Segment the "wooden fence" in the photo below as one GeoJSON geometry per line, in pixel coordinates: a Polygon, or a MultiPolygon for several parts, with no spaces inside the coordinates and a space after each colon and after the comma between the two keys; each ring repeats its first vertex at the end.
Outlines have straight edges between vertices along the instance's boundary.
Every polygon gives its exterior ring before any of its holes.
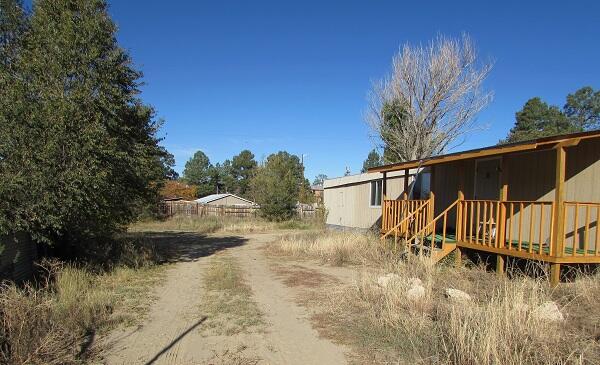
{"type": "MultiPolygon", "coordinates": [[[[253,206],[237,206],[215,205],[209,205],[192,202],[180,202],[175,201],[171,202],[160,202],[159,209],[160,214],[164,216],[173,216],[177,215],[205,217],[205,216],[234,217],[255,217],[259,215],[260,208],[253,206]]],[[[306,205],[299,205],[296,210],[298,217],[303,219],[317,216],[318,209],[314,207],[306,205]]]]}

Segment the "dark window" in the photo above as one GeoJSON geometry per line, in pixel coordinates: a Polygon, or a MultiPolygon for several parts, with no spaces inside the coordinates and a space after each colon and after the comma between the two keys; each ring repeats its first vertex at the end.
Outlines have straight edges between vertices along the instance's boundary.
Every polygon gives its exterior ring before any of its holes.
{"type": "Polygon", "coordinates": [[[370,186],[370,206],[381,206],[382,194],[382,180],[378,180],[376,181],[371,181],[370,186]]]}

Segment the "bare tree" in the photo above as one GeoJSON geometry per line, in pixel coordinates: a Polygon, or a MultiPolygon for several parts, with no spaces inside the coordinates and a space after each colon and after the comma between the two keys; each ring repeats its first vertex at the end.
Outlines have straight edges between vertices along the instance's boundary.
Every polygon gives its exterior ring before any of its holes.
{"type": "Polygon", "coordinates": [[[479,63],[473,42],[466,34],[457,39],[439,36],[426,47],[405,45],[393,59],[392,70],[389,76],[375,83],[369,95],[369,105],[366,116],[366,120],[378,138],[383,142],[385,162],[407,161],[420,159],[443,153],[451,144],[459,142],[467,132],[472,131],[475,126],[475,116],[492,100],[492,93],[482,91],[482,83],[492,68],[492,63],[479,63]]]}

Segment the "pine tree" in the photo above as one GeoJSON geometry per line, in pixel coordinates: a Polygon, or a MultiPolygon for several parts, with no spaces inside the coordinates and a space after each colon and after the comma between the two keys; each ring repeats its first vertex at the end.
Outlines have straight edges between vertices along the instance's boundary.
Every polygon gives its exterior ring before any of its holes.
{"type": "Polygon", "coordinates": [[[383,163],[382,158],[375,148],[369,152],[369,153],[366,160],[364,161],[363,166],[361,171],[362,173],[366,173],[369,169],[374,167],[381,166],[383,163]]]}
{"type": "Polygon", "coordinates": [[[237,180],[237,187],[236,191],[240,196],[247,197],[249,186],[250,180],[255,172],[258,165],[252,152],[248,150],[242,150],[238,155],[234,156],[231,162],[232,170],[233,177],[237,180]]]}
{"type": "Polygon", "coordinates": [[[585,130],[597,129],[600,128],[600,90],[594,91],[592,87],[586,86],[567,96],[567,100],[564,109],[565,114],[578,129],[585,130]]]}
{"type": "Polygon", "coordinates": [[[506,139],[501,141],[501,143],[511,143],[555,135],[576,132],[582,129],[575,126],[559,108],[555,106],[550,106],[538,97],[535,97],[527,101],[521,110],[516,113],[516,121],[514,126],[510,131],[506,139]]]}
{"type": "Polygon", "coordinates": [[[213,167],[205,153],[201,151],[197,151],[186,163],[183,173],[183,180],[187,183],[198,187],[198,196],[201,197],[216,193],[216,187],[210,179],[214,180],[214,174],[213,167]]]}

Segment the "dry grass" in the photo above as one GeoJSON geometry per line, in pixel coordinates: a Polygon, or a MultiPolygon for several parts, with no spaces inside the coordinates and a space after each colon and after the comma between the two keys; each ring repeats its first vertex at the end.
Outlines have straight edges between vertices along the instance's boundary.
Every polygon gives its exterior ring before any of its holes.
{"type": "Polygon", "coordinates": [[[299,258],[309,257],[319,259],[330,264],[338,266],[349,264],[371,264],[369,263],[381,264],[382,262],[389,263],[394,261],[390,251],[381,245],[378,238],[373,234],[368,234],[352,232],[313,231],[315,232],[303,232],[284,236],[276,243],[269,246],[270,253],[288,255],[299,258]]]}
{"type": "Polygon", "coordinates": [[[313,291],[322,306],[315,319],[324,335],[354,347],[358,363],[494,364],[600,364],[600,314],[597,309],[597,299],[600,295],[600,281],[598,277],[585,277],[552,291],[545,279],[537,279],[517,274],[510,280],[498,277],[480,267],[456,268],[445,265],[434,265],[414,257],[397,261],[382,253],[376,238],[358,234],[329,232],[321,236],[311,235],[290,236],[277,243],[272,250],[298,257],[317,257],[331,263],[367,263],[369,267],[356,268],[362,272],[351,287],[339,285],[326,294],[313,291]],[[542,321],[534,314],[536,308],[546,301],[556,301],[567,320],[561,322],[542,321]],[[415,301],[407,296],[410,278],[420,278],[425,289],[424,297],[415,301]],[[459,289],[471,294],[472,302],[454,302],[444,296],[445,288],[459,289]],[[378,275],[392,272],[398,274],[400,279],[391,281],[385,288],[377,284],[378,275]]]}
{"type": "Polygon", "coordinates": [[[279,222],[272,222],[259,218],[214,217],[196,217],[177,216],[163,220],[156,220],[139,222],[129,227],[129,232],[147,232],[180,231],[204,233],[226,232],[229,233],[246,233],[265,232],[277,230],[296,229],[314,229],[320,226],[318,222],[311,220],[294,220],[279,222]]]}
{"type": "MultiPolygon", "coordinates": [[[[139,257],[128,260],[137,263],[137,266],[118,265],[108,270],[100,270],[89,267],[55,262],[47,262],[42,265],[47,272],[41,284],[34,286],[30,285],[20,288],[12,284],[5,284],[0,290],[0,317],[2,321],[0,332],[0,363],[15,364],[78,364],[94,356],[95,339],[98,335],[118,325],[136,323],[142,319],[150,303],[149,297],[150,288],[158,283],[163,277],[164,269],[150,262],[142,263],[139,257]]],[[[128,247],[129,254],[135,254],[134,249],[128,247]]]]}
{"type": "Polygon", "coordinates": [[[213,257],[210,267],[204,272],[203,281],[207,294],[203,301],[201,309],[203,314],[208,316],[206,327],[210,329],[217,334],[232,335],[238,333],[248,333],[256,330],[260,330],[264,323],[263,314],[252,299],[252,292],[250,287],[243,279],[242,272],[234,258],[230,256],[221,255],[213,257]]]}

